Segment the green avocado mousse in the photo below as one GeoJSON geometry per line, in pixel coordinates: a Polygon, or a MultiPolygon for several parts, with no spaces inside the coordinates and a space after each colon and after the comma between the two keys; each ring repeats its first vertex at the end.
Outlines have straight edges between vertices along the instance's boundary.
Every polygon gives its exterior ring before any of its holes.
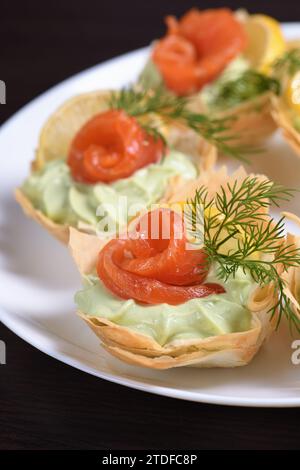
{"type": "MultiPolygon", "coordinates": [[[[160,163],[152,164],[135,172],[132,176],[118,180],[110,184],[101,183],[89,184],[79,183],[73,179],[70,169],[65,160],[59,159],[49,162],[40,170],[31,174],[22,185],[22,190],[32,203],[35,208],[39,210],[54,222],[61,224],[66,224],[76,227],[85,224],[96,230],[99,223],[104,216],[110,218],[123,225],[128,222],[126,210],[136,207],[137,212],[148,207],[162,198],[173,177],[180,176],[186,181],[197,177],[198,171],[196,164],[191,157],[173,150],[168,153],[160,163]]],[[[135,216],[132,212],[131,217],[135,216]]]]}
{"type": "Polygon", "coordinates": [[[213,173],[214,181],[206,174],[201,174],[193,188],[186,189],[186,204],[179,204],[174,200],[142,214],[128,228],[127,237],[112,238],[105,244],[99,242],[98,249],[93,246],[82,252],[82,234],[75,234],[70,241],[71,250],[83,276],[84,287],[74,295],[79,314],[100,339],[105,350],[114,356],[130,364],[157,369],[185,366],[210,367],[234,367],[248,364],[284,315],[299,332],[300,323],[295,316],[281,274],[294,266],[300,266],[300,252],[287,244],[283,235],[283,221],[275,222],[268,214],[269,205],[291,196],[291,191],[270,181],[263,175],[247,176],[242,168],[229,177],[222,170],[213,173]]]}
{"type": "MultiPolygon", "coordinates": [[[[133,299],[125,300],[119,298],[112,294],[100,281],[96,276],[87,276],[85,280],[85,287],[75,295],[75,299],[78,309],[88,317],[107,319],[117,325],[125,327],[133,331],[153,338],[159,345],[164,346],[177,341],[201,339],[213,336],[245,331],[249,330],[251,323],[251,314],[247,306],[248,299],[255,285],[249,276],[240,271],[235,278],[226,283],[226,291],[223,295],[213,294],[207,297],[191,299],[179,305],[170,305],[166,303],[157,305],[147,305],[139,303],[133,299]]],[[[211,269],[206,282],[218,282],[215,273],[215,269],[211,269]]]]}

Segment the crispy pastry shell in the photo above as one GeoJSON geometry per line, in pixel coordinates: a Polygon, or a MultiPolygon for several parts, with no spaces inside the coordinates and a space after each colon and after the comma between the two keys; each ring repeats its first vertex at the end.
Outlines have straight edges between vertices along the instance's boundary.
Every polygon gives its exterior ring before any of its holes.
{"type": "MultiPolygon", "coordinates": [[[[281,130],[284,138],[295,152],[300,156],[300,133],[293,126],[290,119],[289,115],[289,111],[287,106],[282,98],[273,95],[272,100],[272,115],[276,123],[281,130]]],[[[300,40],[300,39],[287,41],[287,49],[290,50],[295,49],[300,49],[300,40]]]]}
{"type": "MultiPolygon", "coordinates": [[[[291,302],[295,315],[300,318],[300,299],[299,295],[300,291],[300,267],[291,267],[286,274],[285,272],[286,287],[285,291],[291,302]]],[[[287,239],[287,245],[293,245],[300,250],[300,236],[288,234],[287,239]]],[[[293,214],[288,212],[284,212],[283,215],[287,218],[295,223],[300,227],[300,218],[293,214]]]]}
{"type": "Polygon", "coordinates": [[[15,191],[15,198],[23,210],[26,215],[34,220],[46,229],[48,233],[61,242],[67,245],[69,237],[69,226],[55,223],[51,219],[47,217],[39,210],[34,207],[31,202],[25,195],[19,187],[15,191]]]}
{"type": "MultiPolygon", "coordinates": [[[[271,112],[272,108],[271,97],[271,92],[266,92],[266,93],[224,111],[218,111],[214,113],[214,117],[223,118],[232,117],[233,119],[229,126],[228,135],[233,136],[240,145],[256,146],[272,135],[277,127],[271,112]]],[[[199,103],[199,108],[205,112],[209,111],[204,106],[199,103]]],[[[197,101],[199,98],[195,98],[197,101]]]]}

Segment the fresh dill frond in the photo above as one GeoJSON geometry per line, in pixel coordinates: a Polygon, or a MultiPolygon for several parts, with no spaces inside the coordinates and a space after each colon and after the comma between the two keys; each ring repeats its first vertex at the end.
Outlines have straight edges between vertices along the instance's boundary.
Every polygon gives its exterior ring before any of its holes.
{"type": "Polygon", "coordinates": [[[140,90],[133,87],[124,88],[119,91],[115,91],[111,92],[108,103],[111,108],[116,109],[122,109],[132,116],[139,117],[153,113],[163,115],[171,113],[175,115],[180,114],[186,107],[188,100],[183,97],[178,97],[169,93],[162,87],[158,87],[154,89],[146,90],[140,90]]]}
{"type": "Polygon", "coordinates": [[[300,48],[294,48],[284,53],[280,58],[279,58],[274,62],[272,66],[273,76],[281,78],[285,76],[292,77],[300,70],[300,48]]]}
{"type": "MultiPolygon", "coordinates": [[[[141,118],[146,116],[157,115],[163,122],[168,123],[180,124],[191,129],[216,146],[221,151],[226,154],[241,160],[246,161],[245,155],[256,151],[252,149],[234,143],[238,136],[228,135],[228,131],[235,117],[213,118],[205,114],[191,111],[189,107],[189,99],[185,97],[178,97],[169,93],[163,87],[159,87],[149,90],[140,90],[133,88],[127,88],[111,93],[108,103],[110,108],[115,109],[122,109],[128,114],[137,118],[143,127],[151,133],[151,123],[145,124],[145,120],[141,118]]],[[[154,133],[157,137],[164,138],[156,125],[154,133]]]]}
{"type": "Polygon", "coordinates": [[[206,188],[202,187],[197,190],[193,199],[187,201],[188,210],[185,214],[188,232],[194,241],[204,247],[208,258],[208,264],[216,263],[218,278],[225,283],[231,276],[235,276],[238,270],[242,269],[244,273],[249,273],[254,282],[263,287],[272,283],[278,294],[278,299],[269,312],[272,318],[277,312],[277,327],[284,316],[288,319],[290,326],[300,332],[300,319],[295,313],[285,292],[286,285],[278,271],[278,267],[285,273],[290,267],[300,267],[300,249],[285,244],[284,225],[284,217],[275,222],[267,212],[268,208],[272,204],[279,206],[280,202],[289,200],[294,191],[268,180],[261,180],[255,177],[247,177],[242,182],[238,180],[221,187],[214,197],[210,199],[206,188]],[[234,240],[229,251],[222,249],[229,240],[234,240]]]}
{"type": "Polygon", "coordinates": [[[220,109],[225,109],[233,107],[239,104],[252,99],[268,91],[278,94],[280,93],[280,84],[278,80],[250,69],[243,72],[241,76],[233,80],[227,81],[221,85],[215,97],[214,95],[214,106],[220,109]]]}

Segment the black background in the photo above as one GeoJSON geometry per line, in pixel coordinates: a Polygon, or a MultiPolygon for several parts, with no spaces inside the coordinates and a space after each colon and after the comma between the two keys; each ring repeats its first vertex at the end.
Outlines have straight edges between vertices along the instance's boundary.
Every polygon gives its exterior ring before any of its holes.
{"type": "MultiPolygon", "coordinates": [[[[300,449],[300,409],[250,409],[205,405],[179,401],[135,391],[94,378],[60,363],[36,350],[18,338],[4,327],[0,325],[0,338],[7,343],[7,365],[0,367],[0,449],[161,449],[165,448],[226,449],[300,449]]],[[[164,30],[162,18],[165,14],[172,13],[179,15],[198,2],[182,0],[147,0],[39,1],[0,0],[0,78],[7,84],[7,105],[0,105],[0,123],[29,100],[61,80],[85,68],[117,55],[148,44],[153,38],[161,35],[164,30]]],[[[300,21],[300,8],[296,0],[276,1],[251,1],[245,2],[200,1],[201,8],[217,6],[246,7],[252,12],[265,12],[283,21],[300,21]]]]}

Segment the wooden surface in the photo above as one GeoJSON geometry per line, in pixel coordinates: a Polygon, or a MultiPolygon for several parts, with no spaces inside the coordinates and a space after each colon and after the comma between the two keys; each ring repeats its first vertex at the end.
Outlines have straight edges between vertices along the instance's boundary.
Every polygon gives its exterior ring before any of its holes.
{"type": "MultiPolygon", "coordinates": [[[[0,325],[0,339],[5,341],[7,346],[7,365],[0,367],[0,449],[182,449],[186,448],[203,449],[291,449],[300,447],[299,431],[300,409],[250,409],[196,404],[147,394],[106,382],[71,368],[43,354],[24,342],[4,327],[0,325]]],[[[83,2],[57,1],[50,2],[2,0],[0,7],[1,14],[0,29],[0,78],[7,84],[7,105],[0,105],[0,123],[32,98],[63,79],[85,68],[111,57],[147,44],[150,40],[163,32],[162,16],[167,13],[181,13],[195,2],[178,0],[145,2],[138,0],[104,2],[100,0],[83,2]]],[[[300,12],[295,0],[282,2],[258,1],[243,2],[244,6],[251,6],[252,11],[260,10],[275,15],[282,20],[300,21],[300,12]]],[[[201,6],[222,6],[224,2],[202,2],[201,6]]],[[[236,8],[240,5],[236,2],[225,2],[236,8]]]]}

